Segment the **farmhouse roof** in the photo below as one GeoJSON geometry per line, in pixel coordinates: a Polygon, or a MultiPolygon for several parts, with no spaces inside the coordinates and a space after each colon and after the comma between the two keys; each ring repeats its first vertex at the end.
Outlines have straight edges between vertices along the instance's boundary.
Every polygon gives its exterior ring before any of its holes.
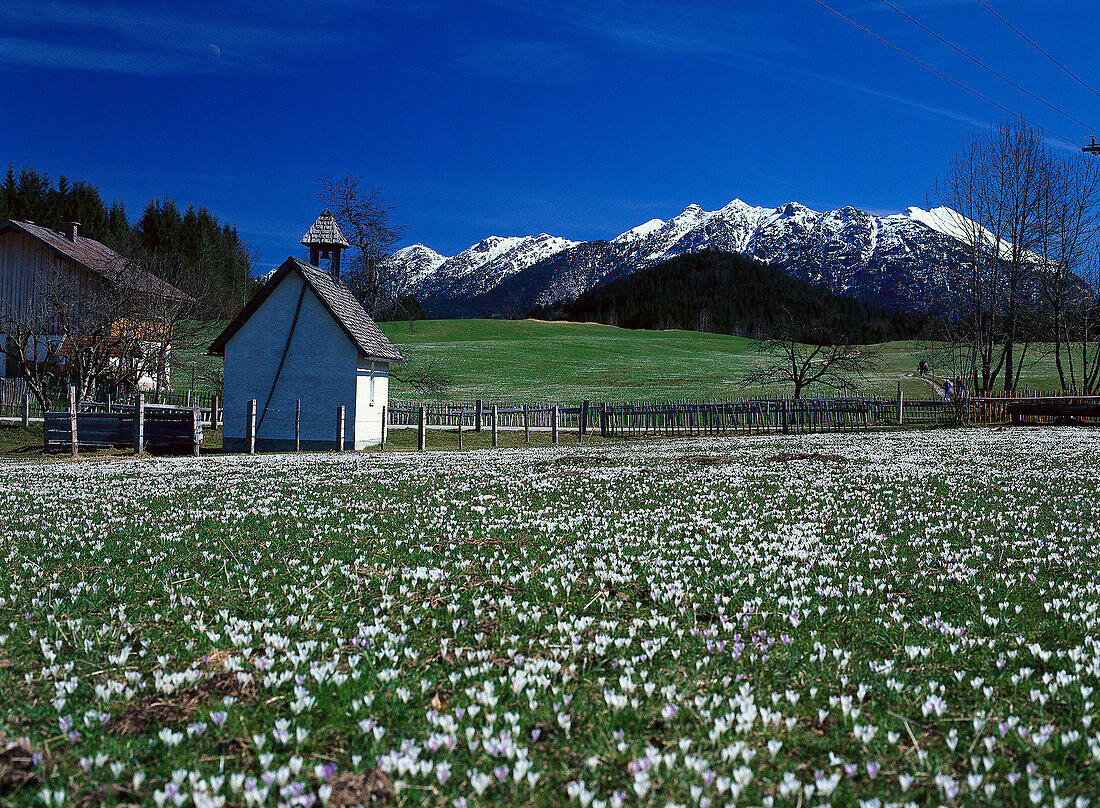
{"type": "Polygon", "coordinates": [[[210,354],[223,354],[226,345],[260,307],[286,277],[293,273],[298,274],[338,324],[362,356],[389,361],[403,361],[402,355],[381,331],[347,287],[334,281],[328,273],[296,258],[290,256],[270,279],[214,341],[209,348],[210,354]]]}
{"type": "Polygon", "coordinates": [[[182,291],[126,259],[98,241],[78,235],[72,238],[46,227],[27,222],[9,220],[0,225],[0,235],[13,231],[22,233],[51,249],[57,255],[75,262],[93,275],[115,283],[125,283],[129,288],[162,298],[184,302],[191,302],[192,298],[182,291]]]}
{"type": "Polygon", "coordinates": [[[338,246],[344,248],[350,247],[330,210],[326,208],[319,216],[303,237],[300,243],[306,246],[315,245],[338,246]]]}

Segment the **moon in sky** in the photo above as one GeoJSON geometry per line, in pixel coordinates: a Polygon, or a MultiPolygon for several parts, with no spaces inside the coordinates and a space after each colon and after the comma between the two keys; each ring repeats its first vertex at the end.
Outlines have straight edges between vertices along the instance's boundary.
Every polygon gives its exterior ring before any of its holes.
{"type": "Polygon", "coordinates": [[[215,57],[221,57],[221,51],[220,47],[216,44],[210,43],[208,47],[215,57]]]}

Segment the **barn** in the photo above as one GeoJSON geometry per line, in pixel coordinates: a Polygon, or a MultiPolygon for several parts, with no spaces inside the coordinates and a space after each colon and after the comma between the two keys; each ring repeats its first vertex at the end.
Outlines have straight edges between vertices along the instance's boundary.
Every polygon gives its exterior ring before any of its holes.
{"type": "Polygon", "coordinates": [[[257,451],[326,450],[337,445],[339,407],[344,407],[343,449],[359,450],[383,442],[383,410],[388,400],[389,365],[404,358],[383,334],[354,295],[337,277],[342,238],[334,220],[324,214],[301,242],[311,248],[311,258],[330,257],[329,271],[290,256],[210,346],[210,353],[224,357],[224,413],[223,446],[226,451],[248,451],[249,402],[255,400],[255,445],[257,451]]]}
{"type": "MultiPolygon", "coordinates": [[[[0,377],[20,375],[19,366],[5,344],[8,339],[25,339],[31,346],[27,353],[32,362],[59,361],[73,351],[66,338],[78,343],[81,334],[67,336],[64,326],[79,328],[95,319],[81,309],[91,309],[120,288],[150,303],[140,308],[149,316],[194,302],[188,295],[126,259],[98,241],[79,235],[79,223],[69,222],[62,233],[28,221],[7,220],[0,225],[0,377]]],[[[131,349],[135,344],[145,354],[139,357],[114,355],[114,362],[147,360],[151,351],[169,358],[171,345],[157,346],[165,337],[164,329],[149,322],[112,322],[112,330],[126,329],[130,338],[117,340],[131,349]]],[[[170,367],[166,362],[156,369],[150,368],[135,380],[139,390],[168,388],[170,367]]]]}

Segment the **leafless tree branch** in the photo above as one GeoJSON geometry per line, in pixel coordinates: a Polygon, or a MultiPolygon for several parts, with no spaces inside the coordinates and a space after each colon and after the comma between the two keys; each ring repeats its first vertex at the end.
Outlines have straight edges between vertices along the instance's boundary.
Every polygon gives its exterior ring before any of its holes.
{"type": "Polygon", "coordinates": [[[784,384],[793,386],[793,398],[800,398],[809,387],[816,385],[836,391],[854,390],[880,362],[876,354],[870,347],[854,345],[849,338],[830,324],[826,313],[821,313],[815,321],[808,323],[797,322],[790,312],[784,309],[782,319],[771,337],[756,342],[755,349],[764,358],[742,378],[747,385],[763,385],[784,384]]]}
{"type": "Polygon", "coordinates": [[[399,268],[386,261],[393,251],[404,232],[404,226],[393,224],[390,217],[396,206],[385,202],[381,187],[369,187],[363,177],[349,174],[341,180],[326,176],[318,179],[320,190],[318,196],[330,210],[351,246],[352,254],[343,275],[345,280],[372,317],[377,315],[380,305],[391,301],[400,290],[399,268]]]}

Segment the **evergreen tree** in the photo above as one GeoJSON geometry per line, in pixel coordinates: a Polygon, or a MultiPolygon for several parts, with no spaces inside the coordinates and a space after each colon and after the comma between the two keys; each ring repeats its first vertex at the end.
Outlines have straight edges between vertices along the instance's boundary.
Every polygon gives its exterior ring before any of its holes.
{"type": "Polygon", "coordinates": [[[15,218],[16,207],[18,199],[18,185],[13,165],[9,164],[0,192],[0,221],[5,221],[9,219],[15,218]]]}
{"type": "Polygon", "coordinates": [[[107,216],[106,234],[103,243],[117,251],[125,251],[126,247],[130,244],[133,233],[125,212],[124,206],[121,202],[113,201],[107,216]]]}
{"type": "Polygon", "coordinates": [[[10,164],[0,186],[0,221],[10,219],[28,221],[63,232],[66,222],[80,222],[80,235],[100,241],[121,254],[154,256],[158,272],[167,281],[198,298],[217,302],[215,316],[229,316],[246,301],[256,287],[252,272],[254,257],[233,226],[220,223],[208,209],[191,206],[182,214],[174,201],[154,199],[145,206],[136,226],[131,226],[122,203],[114,200],[108,208],[95,186],[85,181],[70,182],[63,174],[52,184],[49,177],[26,165],[18,172],[10,164]]]}

